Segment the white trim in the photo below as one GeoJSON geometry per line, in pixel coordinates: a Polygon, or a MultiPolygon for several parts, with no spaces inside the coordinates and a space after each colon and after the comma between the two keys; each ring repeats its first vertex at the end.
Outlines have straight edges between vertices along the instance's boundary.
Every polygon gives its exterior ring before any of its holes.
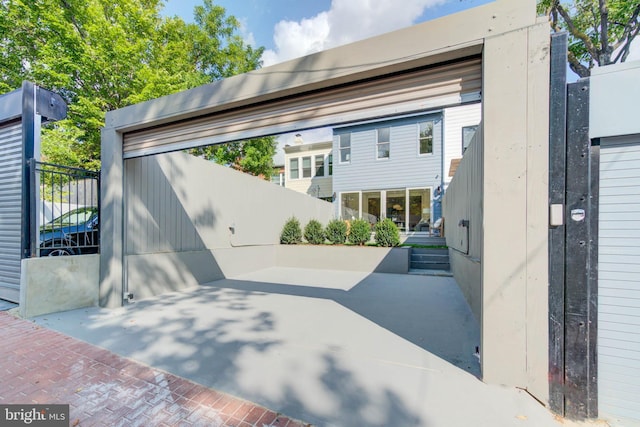
{"type": "Polygon", "coordinates": [[[375,142],[375,151],[374,156],[376,160],[390,160],[391,152],[391,133],[392,125],[382,126],[375,129],[375,135],[376,133],[375,142]],[[388,145],[388,155],[385,157],[379,157],[379,147],[384,144],[388,145]],[[388,129],[388,140],[380,142],[380,129],[388,129]]]}
{"type": "Polygon", "coordinates": [[[434,155],[434,147],[435,133],[436,121],[432,119],[425,120],[416,122],[417,130],[417,151],[418,157],[426,157],[434,155]],[[420,131],[421,123],[425,123],[428,122],[432,122],[431,139],[431,152],[421,153],[421,149],[420,145],[421,141],[420,131]]]}
{"type": "Polygon", "coordinates": [[[419,233],[421,232],[406,230],[409,223],[409,194],[411,190],[429,190],[429,198],[430,220],[434,218],[433,214],[434,198],[433,200],[434,190],[433,185],[425,185],[425,186],[379,189],[356,190],[350,191],[342,191],[338,193],[338,217],[346,221],[351,218],[344,218],[342,214],[343,210],[342,199],[343,194],[358,194],[358,219],[363,219],[363,193],[379,193],[380,197],[380,212],[379,221],[387,218],[387,193],[396,191],[397,192],[404,191],[405,204],[404,209],[404,231],[401,230],[402,233],[419,233]]]}
{"type": "Polygon", "coordinates": [[[338,139],[338,155],[339,153],[338,159],[340,164],[347,164],[351,163],[351,150],[352,146],[351,141],[352,132],[347,132],[349,133],[342,133],[337,135],[338,139]],[[347,147],[342,147],[342,136],[344,135],[348,135],[349,139],[349,144],[348,148],[349,152],[348,155],[348,159],[344,161],[342,159],[342,151],[347,149],[347,147]]]}

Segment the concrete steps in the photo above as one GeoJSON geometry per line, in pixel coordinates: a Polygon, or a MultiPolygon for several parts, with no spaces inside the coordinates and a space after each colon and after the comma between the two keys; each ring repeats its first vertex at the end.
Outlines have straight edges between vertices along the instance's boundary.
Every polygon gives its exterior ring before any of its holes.
{"type": "Polygon", "coordinates": [[[401,237],[401,243],[416,244],[428,246],[446,246],[446,242],[445,238],[441,237],[421,235],[405,235],[401,237]]]}
{"type": "Polygon", "coordinates": [[[448,249],[444,248],[412,248],[410,258],[410,270],[433,270],[450,271],[450,266],[448,249]]]}

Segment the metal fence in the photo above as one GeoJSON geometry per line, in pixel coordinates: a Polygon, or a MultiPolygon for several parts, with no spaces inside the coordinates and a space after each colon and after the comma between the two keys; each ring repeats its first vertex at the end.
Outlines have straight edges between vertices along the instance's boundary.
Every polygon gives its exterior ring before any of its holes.
{"type": "Polygon", "coordinates": [[[40,162],[32,159],[29,164],[31,176],[30,221],[30,236],[31,256],[51,256],[99,253],[99,212],[100,194],[99,172],[40,162]]]}

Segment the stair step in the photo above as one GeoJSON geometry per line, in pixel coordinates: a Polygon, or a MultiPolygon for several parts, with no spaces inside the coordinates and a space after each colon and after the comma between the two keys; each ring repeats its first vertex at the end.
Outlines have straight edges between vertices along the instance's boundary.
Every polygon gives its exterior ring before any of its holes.
{"type": "Polygon", "coordinates": [[[410,262],[410,269],[419,269],[440,270],[450,270],[450,264],[447,262],[410,262]]]}
{"type": "Polygon", "coordinates": [[[448,249],[444,248],[412,248],[411,250],[411,254],[428,254],[447,255],[448,257],[448,249]]]}
{"type": "Polygon", "coordinates": [[[448,254],[413,254],[412,252],[411,257],[411,261],[444,261],[448,262],[449,258],[448,254]]]}

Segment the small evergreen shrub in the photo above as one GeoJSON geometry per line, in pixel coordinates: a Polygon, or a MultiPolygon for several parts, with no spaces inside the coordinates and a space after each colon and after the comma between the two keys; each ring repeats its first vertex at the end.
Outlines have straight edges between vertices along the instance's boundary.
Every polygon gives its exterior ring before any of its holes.
{"type": "Polygon", "coordinates": [[[369,222],[363,219],[356,219],[351,222],[350,230],[348,236],[348,241],[355,245],[364,245],[370,239],[371,235],[371,227],[369,222]]]}
{"type": "Polygon", "coordinates": [[[304,232],[304,237],[307,242],[313,244],[319,245],[325,243],[325,232],[320,222],[312,218],[305,227],[304,232]]]}
{"type": "Polygon", "coordinates": [[[375,227],[375,241],[379,246],[390,247],[398,246],[400,242],[398,226],[389,218],[385,218],[377,223],[375,227]]]}
{"type": "Polygon", "coordinates": [[[301,243],[302,239],[302,232],[299,221],[295,217],[291,217],[285,224],[282,231],[280,236],[280,240],[281,244],[296,244],[301,243]]]}
{"type": "Polygon", "coordinates": [[[333,244],[345,244],[347,237],[347,231],[348,229],[346,221],[335,219],[329,222],[325,230],[326,238],[333,244]]]}

